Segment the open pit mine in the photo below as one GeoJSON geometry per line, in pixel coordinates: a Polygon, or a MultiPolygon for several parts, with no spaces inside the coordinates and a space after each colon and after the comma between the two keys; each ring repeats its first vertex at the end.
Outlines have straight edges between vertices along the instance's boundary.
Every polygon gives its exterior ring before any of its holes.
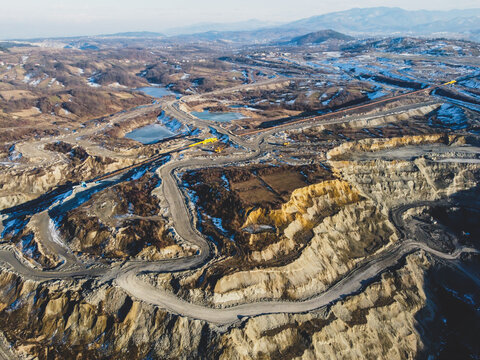
{"type": "Polygon", "coordinates": [[[476,359],[480,354],[480,74],[480,44],[466,41],[405,38],[385,38],[374,45],[366,40],[338,36],[327,43],[308,46],[295,43],[242,46],[215,42],[208,46],[181,42],[165,47],[166,40],[134,38],[89,38],[90,47],[78,48],[78,39],[55,39],[38,45],[11,46],[0,51],[0,359],[389,359],[476,359]]]}

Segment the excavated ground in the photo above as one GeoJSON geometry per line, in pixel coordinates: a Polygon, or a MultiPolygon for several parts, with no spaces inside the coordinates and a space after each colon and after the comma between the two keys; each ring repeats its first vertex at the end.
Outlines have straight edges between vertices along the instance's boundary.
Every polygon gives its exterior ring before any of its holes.
{"type": "Polygon", "coordinates": [[[165,227],[165,220],[159,215],[160,209],[158,200],[151,192],[159,185],[160,180],[154,176],[147,174],[138,180],[122,183],[97,193],[80,207],[66,213],[60,225],[62,235],[68,242],[71,249],[76,252],[83,254],[99,256],[106,259],[125,259],[131,257],[139,257],[151,259],[159,259],[167,248],[172,255],[177,254],[183,250],[176,245],[174,240],[165,227]]]}
{"type": "MultiPolygon", "coordinates": [[[[25,218],[12,219],[29,222],[18,234],[5,215],[2,233],[0,281],[0,332],[0,353],[9,346],[24,357],[43,359],[157,358],[208,359],[396,359],[419,358],[475,358],[480,352],[478,341],[480,292],[478,242],[480,164],[478,154],[479,114],[461,102],[470,99],[451,89],[371,106],[285,131],[254,137],[238,140],[239,147],[215,145],[224,150],[216,155],[211,147],[191,149],[153,163],[146,173],[140,171],[116,181],[84,184],[87,190],[75,189],[79,198],[97,185],[101,190],[72,210],[59,199],[58,212],[36,211],[34,201],[25,218]],[[238,322],[223,327],[203,320],[191,311],[232,311],[238,322]],[[190,204],[170,199],[163,190],[179,190],[174,186],[159,188],[159,184],[178,174],[180,187],[190,204]],[[388,266],[380,261],[415,239],[426,246],[403,255],[388,266]],[[328,306],[305,312],[304,303],[330,293],[338,294],[328,306]],[[202,259],[204,249],[176,241],[182,237],[205,237],[212,250],[202,259]],[[241,161],[236,165],[186,170],[173,167],[177,161],[192,169],[196,162],[212,167],[230,157],[241,161]],[[353,292],[343,281],[359,273],[369,277],[353,292]],[[176,213],[192,219],[200,234],[183,223],[175,233],[176,213]],[[53,243],[65,241],[73,253],[51,251],[64,245],[53,243]],[[389,109],[399,114],[368,118],[389,109]],[[359,117],[347,122],[341,117],[354,112],[359,117]],[[132,286],[148,290],[150,296],[131,290],[132,286]],[[284,312],[286,304],[296,307],[297,313],[284,312]],[[269,305],[283,312],[261,312],[269,305]],[[84,263],[71,262],[76,255],[84,263]],[[155,171],[165,159],[167,166],[155,171]]],[[[198,49],[188,49],[180,55],[192,57],[191,66],[173,60],[159,51],[103,50],[89,62],[79,50],[74,63],[59,50],[40,56],[30,49],[7,55],[18,64],[11,69],[0,68],[7,81],[0,82],[0,138],[10,143],[1,147],[0,204],[1,210],[35,199],[62,184],[91,179],[149,158],[168,146],[144,146],[122,138],[126,132],[156,120],[160,104],[132,109],[135,105],[152,103],[152,99],[120,87],[145,85],[146,79],[171,84],[182,93],[193,87],[199,93],[241,83],[244,64],[213,61],[196,62],[193,57],[204,54],[198,49]],[[39,83],[38,90],[23,81],[34,74],[32,65],[53,56],[60,60],[39,67],[50,75],[64,75],[66,90],[60,84],[39,83]],[[102,84],[96,92],[84,83],[92,78],[102,84]],[[43,137],[38,142],[16,142],[31,137],[43,137]],[[20,61],[21,56],[30,52],[33,59],[20,61]],[[75,124],[82,137],[69,129],[75,124]],[[112,79],[119,87],[106,87],[112,79]],[[103,60],[114,53],[110,63],[103,60]]],[[[172,99],[163,101],[166,109],[189,104],[195,109],[231,110],[231,106],[254,106],[260,111],[244,108],[238,110],[249,118],[223,125],[237,131],[283,122],[289,116],[306,115],[360,103],[377,90],[369,81],[390,82],[393,95],[405,90],[398,87],[422,84],[380,76],[335,79],[332,84],[314,79],[329,73],[318,70],[311,79],[290,79],[280,76],[256,87],[255,83],[271,75],[245,68],[247,86],[231,91],[189,96],[175,105],[172,99]]],[[[222,131],[198,123],[201,136],[214,136],[222,131]]],[[[189,142],[180,138],[169,145],[184,145],[189,142]]]]}

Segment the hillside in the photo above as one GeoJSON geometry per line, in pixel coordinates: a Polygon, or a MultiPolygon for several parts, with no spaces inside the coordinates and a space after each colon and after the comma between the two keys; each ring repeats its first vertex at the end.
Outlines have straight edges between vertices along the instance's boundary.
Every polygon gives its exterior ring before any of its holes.
{"type": "Polygon", "coordinates": [[[336,40],[347,41],[355,39],[350,36],[329,29],[327,30],[323,30],[306,34],[307,35],[299,36],[294,38],[287,43],[297,45],[302,45],[319,44],[329,40],[336,40]]]}
{"type": "Polygon", "coordinates": [[[283,29],[299,29],[318,30],[328,28],[341,32],[352,34],[389,34],[397,32],[415,34],[430,34],[442,32],[453,33],[468,33],[480,28],[480,9],[450,10],[452,11],[431,11],[425,10],[411,11],[398,8],[382,7],[376,7],[374,8],[356,8],[344,11],[325,14],[304,19],[289,23],[278,28],[283,29]]]}

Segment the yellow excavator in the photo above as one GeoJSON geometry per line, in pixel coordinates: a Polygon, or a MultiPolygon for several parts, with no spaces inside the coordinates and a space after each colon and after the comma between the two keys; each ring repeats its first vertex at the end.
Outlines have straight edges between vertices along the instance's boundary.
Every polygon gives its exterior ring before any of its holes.
{"type": "Polygon", "coordinates": [[[452,85],[458,82],[456,80],[452,80],[452,81],[447,82],[442,85],[452,85]]]}
{"type": "Polygon", "coordinates": [[[218,141],[218,138],[214,137],[215,138],[209,138],[199,142],[195,143],[189,145],[189,147],[194,147],[200,145],[205,145],[209,143],[214,143],[218,141]]]}

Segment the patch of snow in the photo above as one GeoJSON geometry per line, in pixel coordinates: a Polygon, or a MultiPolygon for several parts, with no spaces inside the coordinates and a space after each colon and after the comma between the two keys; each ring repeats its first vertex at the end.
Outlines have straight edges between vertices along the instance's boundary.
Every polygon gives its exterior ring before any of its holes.
{"type": "Polygon", "coordinates": [[[40,83],[43,80],[41,79],[37,79],[35,80],[34,80],[30,82],[29,83],[30,86],[37,87],[40,83]]]}
{"type": "Polygon", "coordinates": [[[116,82],[108,85],[109,87],[120,88],[127,88],[126,86],[119,84],[121,83],[116,82]]]}
{"type": "Polygon", "coordinates": [[[433,119],[428,120],[430,125],[439,127],[452,129],[456,130],[460,129],[464,129],[468,127],[468,120],[463,109],[457,106],[449,104],[444,104],[438,109],[436,118],[441,123],[433,122],[433,119]]]}
{"type": "Polygon", "coordinates": [[[480,80],[476,79],[468,79],[470,80],[461,81],[460,84],[466,87],[476,89],[480,89],[480,80]]]}
{"type": "Polygon", "coordinates": [[[161,124],[170,131],[175,134],[185,134],[189,132],[190,130],[188,127],[176,119],[175,118],[171,118],[165,115],[165,112],[162,112],[160,116],[157,119],[160,124],[161,124]]]}
{"type": "Polygon", "coordinates": [[[49,219],[49,223],[48,227],[51,238],[52,241],[64,248],[68,248],[66,244],[63,242],[53,220],[51,219],[49,219]]]}
{"type": "Polygon", "coordinates": [[[12,145],[9,150],[9,154],[8,159],[13,162],[16,161],[20,160],[22,157],[23,156],[22,153],[18,152],[15,147],[15,145],[12,145]]]}
{"type": "Polygon", "coordinates": [[[226,174],[222,174],[221,179],[223,180],[224,184],[224,188],[228,191],[230,191],[229,181],[228,180],[225,175],[226,174]]]}
{"type": "Polygon", "coordinates": [[[147,170],[145,169],[141,169],[137,171],[131,176],[127,179],[125,180],[128,181],[135,181],[139,179],[145,174],[147,170]]]}
{"type": "Polygon", "coordinates": [[[375,91],[371,92],[366,94],[370,100],[373,100],[381,97],[386,95],[388,94],[382,91],[378,88],[376,88],[375,91]]]}
{"type": "Polygon", "coordinates": [[[87,79],[88,83],[89,86],[94,87],[100,87],[101,85],[97,83],[95,77],[98,74],[94,73],[92,76],[87,79]]]}
{"type": "Polygon", "coordinates": [[[25,83],[29,83],[33,76],[33,74],[31,74],[27,73],[24,77],[23,82],[25,83]]]}

